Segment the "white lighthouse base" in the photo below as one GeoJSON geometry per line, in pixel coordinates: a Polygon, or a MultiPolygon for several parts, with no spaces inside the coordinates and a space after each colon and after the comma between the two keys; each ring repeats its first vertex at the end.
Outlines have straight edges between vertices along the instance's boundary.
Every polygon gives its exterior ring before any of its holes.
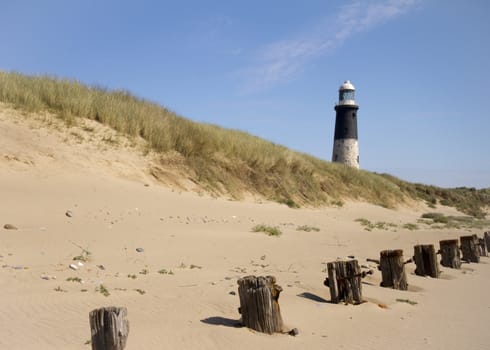
{"type": "Polygon", "coordinates": [[[334,141],[334,145],[332,157],[332,162],[342,163],[349,166],[359,169],[359,148],[357,139],[340,139],[334,141]]]}

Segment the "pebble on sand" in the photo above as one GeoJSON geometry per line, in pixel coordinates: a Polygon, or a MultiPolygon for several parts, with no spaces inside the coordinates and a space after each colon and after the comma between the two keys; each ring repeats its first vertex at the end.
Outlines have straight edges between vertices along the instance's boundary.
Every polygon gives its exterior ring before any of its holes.
{"type": "Polygon", "coordinates": [[[4,227],[4,229],[11,230],[16,230],[19,229],[15,226],[11,224],[5,224],[4,227]]]}

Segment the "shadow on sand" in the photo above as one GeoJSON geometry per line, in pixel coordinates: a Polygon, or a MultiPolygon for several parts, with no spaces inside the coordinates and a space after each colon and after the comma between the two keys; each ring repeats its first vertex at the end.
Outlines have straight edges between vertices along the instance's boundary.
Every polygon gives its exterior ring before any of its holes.
{"type": "Polygon", "coordinates": [[[215,317],[211,317],[203,319],[200,321],[203,323],[211,325],[222,326],[237,328],[242,327],[242,325],[239,320],[226,318],[218,316],[213,316],[215,317]]]}
{"type": "Polygon", "coordinates": [[[321,297],[314,294],[307,292],[303,292],[305,293],[298,294],[297,296],[307,299],[317,302],[324,303],[329,303],[331,302],[321,297]]]}
{"type": "Polygon", "coordinates": [[[365,281],[360,282],[365,285],[374,286],[378,286],[379,284],[379,283],[377,284],[365,281]]]}

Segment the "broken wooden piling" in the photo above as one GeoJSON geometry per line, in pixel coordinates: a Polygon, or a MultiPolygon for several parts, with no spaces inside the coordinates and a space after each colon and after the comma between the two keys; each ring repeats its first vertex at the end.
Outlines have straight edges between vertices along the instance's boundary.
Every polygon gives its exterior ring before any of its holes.
{"type": "Polygon", "coordinates": [[[382,274],[382,279],[381,286],[396,289],[403,290],[407,290],[408,286],[407,279],[405,271],[405,263],[403,260],[403,250],[399,249],[400,250],[387,250],[381,251],[380,256],[380,263],[379,268],[382,274]]]}
{"type": "Polygon", "coordinates": [[[461,256],[460,251],[458,245],[458,239],[450,239],[448,240],[442,240],[439,242],[440,246],[441,262],[440,262],[442,266],[450,268],[459,269],[461,268],[461,256]]]}
{"type": "Polygon", "coordinates": [[[107,307],[96,309],[90,312],[89,316],[91,332],[91,340],[92,350],[122,350],[125,348],[127,339],[129,332],[129,322],[126,318],[127,314],[127,309],[124,307],[107,307]]]}
{"type": "Polygon", "coordinates": [[[462,260],[467,262],[480,263],[480,257],[478,245],[478,239],[476,235],[472,235],[468,236],[461,236],[460,238],[462,254],[462,260]]]}
{"type": "Polygon", "coordinates": [[[482,257],[488,257],[488,252],[487,248],[488,248],[486,244],[485,238],[478,238],[478,245],[479,255],[482,257]]]}
{"type": "Polygon", "coordinates": [[[430,244],[426,245],[418,245],[414,246],[414,260],[416,265],[415,274],[421,276],[429,276],[434,278],[438,278],[440,273],[439,269],[435,250],[434,245],[430,244]]]}
{"type": "Polygon", "coordinates": [[[240,301],[240,306],[239,311],[242,316],[242,321],[243,325],[251,329],[264,333],[270,334],[283,331],[283,323],[280,311],[278,300],[282,288],[276,284],[276,278],[273,276],[260,277],[252,276],[246,276],[238,280],[238,289],[240,301]]]}
{"type": "Polygon", "coordinates": [[[486,244],[487,250],[488,251],[490,251],[490,231],[486,231],[488,232],[484,232],[484,239],[486,244]]]}
{"type": "Polygon", "coordinates": [[[327,263],[328,276],[325,280],[324,283],[330,290],[331,299],[332,303],[338,303],[342,301],[348,304],[359,304],[363,302],[362,293],[362,285],[361,281],[363,274],[361,271],[357,260],[351,260],[347,261],[336,261],[327,263]]]}

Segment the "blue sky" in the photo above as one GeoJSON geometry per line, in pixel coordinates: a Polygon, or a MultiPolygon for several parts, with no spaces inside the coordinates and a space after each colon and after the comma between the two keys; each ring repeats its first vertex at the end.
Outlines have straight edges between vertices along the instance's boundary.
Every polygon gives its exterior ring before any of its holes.
{"type": "Polygon", "coordinates": [[[490,121],[487,103],[490,96],[490,2],[473,0],[392,0],[354,1],[298,0],[199,1],[31,0],[0,0],[0,69],[31,74],[47,74],[110,88],[121,88],[165,106],[190,119],[242,130],[326,160],[331,158],[335,117],[334,106],[341,83],[348,78],[357,88],[361,168],[378,172],[387,172],[406,180],[444,186],[490,187],[490,121]]]}

